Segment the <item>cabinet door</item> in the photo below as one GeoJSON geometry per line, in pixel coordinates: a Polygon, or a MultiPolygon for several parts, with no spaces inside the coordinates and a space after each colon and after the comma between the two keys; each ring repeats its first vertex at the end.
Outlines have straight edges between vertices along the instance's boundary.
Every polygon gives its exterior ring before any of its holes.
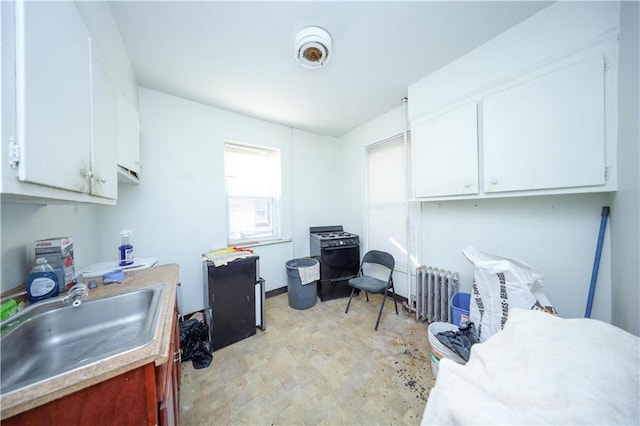
{"type": "Polygon", "coordinates": [[[69,394],[6,419],[2,419],[2,426],[47,425],[152,425],[158,424],[157,413],[156,394],[153,383],[154,365],[151,363],[123,373],[89,387],[69,394]]]}
{"type": "Polygon", "coordinates": [[[90,150],[91,132],[90,37],[81,15],[73,2],[16,2],[16,64],[17,130],[21,153],[18,178],[23,181],[81,192],[89,192],[89,180],[86,176],[90,166],[90,150]]]}
{"type": "Polygon", "coordinates": [[[162,426],[179,425],[179,413],[180,409],[179,402],[179,396],[180,376],[181,372],[180,365],[180,340],[177,314],[172,327],[172,339],[170,345],[170,359],[163,365],[156,368],[156,387],[159,398],[158,411],[159,424],[162,426]]]}
{"type": "Polygon", "coordinates": [[[91,194],[112,199],[117,199],[117,149],[116,90],[96,45],[92,44],[91,56],[92,60],[92,134],[91,157],[91,194]]]}
{"type": "Polygon", "coordinates": [[[473,194],[478,192],[477,106],[477,104],[473,102],[430,119],[412,124],[412,138],[413,154],[412,159],[414,179],[413,183],[415,197],[426,197],[473,194]]]}
{"type": "Polygon", "coordinates": [[[243,259],[237,259],[223,266],[216,267],[209,263],[207,275],[208,279],[208,298],[205,302],[212,312],[212,326],[210,330],[211,347],[214,351],[250,336],[256,334],[255,305],[255,299],[256,267],[257,257],[250,257],[243,259]]]}
{"type": "Polygon", "coordinates": [[[122,94],[118,93],[117,102],[118,164],[138,179],[141,168],[140,157],[140,126],[138,113],[133,106],[122,94]]]}
{"type": "Polygon", "coordinates": [[[483,103],[483,137],[484,191],[491,192],[559,188],[600,185],[605,184],[605,156],[604,57],[596,56],[555,71],[487,97],[483,103]]]}

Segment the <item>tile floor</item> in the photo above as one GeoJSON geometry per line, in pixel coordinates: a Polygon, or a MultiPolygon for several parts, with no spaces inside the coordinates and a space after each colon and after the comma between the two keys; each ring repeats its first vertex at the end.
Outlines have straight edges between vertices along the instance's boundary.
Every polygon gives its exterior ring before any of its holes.
{"type": "Polygon", "coordinates": [[[427,323],[419,324],[399,306],[399,315],[395,315],[392,300],[387,301],[378,331],[373,330],[381,298],[372,295],[368,304],[363,295],[353,299],[348,315],[343,313],[348,299],[319,302],[308,310],[293,310],[288,305],[287,293],[266,299],[266,331],[257,330],[257,334],[214,352],[213,361],[208,368],[196,370],[189,361],[182,365],[182,383],[180,391],[181,425],[296,425],[307,424],[348,425],[399,424],[416,425],[420,423],[428,394],[434,383],[430,368],[427,323]]]}

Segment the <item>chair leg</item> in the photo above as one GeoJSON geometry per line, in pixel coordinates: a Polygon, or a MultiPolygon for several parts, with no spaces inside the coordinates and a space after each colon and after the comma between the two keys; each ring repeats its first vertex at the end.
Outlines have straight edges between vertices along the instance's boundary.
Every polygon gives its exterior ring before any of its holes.
{"type": "Polygon", "coordinates": [[[368,301],[369,303],[368,292],[365,291],[366,299],[367,303],[368,301]]]}
{"type": "Polygon", "coordinates": [[[376,330],[377,331],[383,309],[386,299],[387,292],[385,289],[385,293],[383,295],[383,300],[381,305],[374,330],[376,330]]]}
{"type": "Polygon", "coordinates": [[[398,311],[396,298],[396,294],[394,286],[392,281],[391,288],[393,292],[393,296],[395,307],[396,313],[398,316],[398,311]]]}
{"type": "Polygon", "coordinates": [[[352,287],[352,289],[348,303],[347,308],[346,306],[345,314],[347,313],[350,305],[351,300],[353,296],[355,289],[355,287],[352,287]]]}

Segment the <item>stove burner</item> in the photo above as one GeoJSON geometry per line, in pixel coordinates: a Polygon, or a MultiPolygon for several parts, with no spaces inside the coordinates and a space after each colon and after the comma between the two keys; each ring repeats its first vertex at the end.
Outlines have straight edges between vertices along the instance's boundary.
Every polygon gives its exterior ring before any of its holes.
{"type": "Polygon", "coordinates": [[[354,235],[350,233],[346,232],[325,232],[321,233],[314,234],[316,235],[323,239],[344,238],[353,237],[354,235]]]}
{"type": "Polygon", "coordinates": [[[336,226],[334,227],[314,227],[310,228],[310,232],[311,240],[314,240],[319,243],[319,247],[323,248],[334,247],[356,246],[359,245],[359,239],[358,235],[343,231],[342,226],[336,226]]]}

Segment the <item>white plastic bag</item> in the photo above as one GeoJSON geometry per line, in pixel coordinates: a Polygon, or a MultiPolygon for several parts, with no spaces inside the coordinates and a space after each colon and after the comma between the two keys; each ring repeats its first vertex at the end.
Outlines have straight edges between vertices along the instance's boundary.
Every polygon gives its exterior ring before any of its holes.
{"type": "Polygon", "coordinates": [[[549,305],[548,300],[541,292],[544,275],[532,267],[520,261],[505,257],[484,253],[470,246],[462,250],[464,256],[474,265],[474,272],[473,289],[470,304],[470,320],[476,324],[479,340],[484,341],[494,334],[502,329],[508,317],[509,310],[514,308],[548,310],[555,312],[549,305]]]}

